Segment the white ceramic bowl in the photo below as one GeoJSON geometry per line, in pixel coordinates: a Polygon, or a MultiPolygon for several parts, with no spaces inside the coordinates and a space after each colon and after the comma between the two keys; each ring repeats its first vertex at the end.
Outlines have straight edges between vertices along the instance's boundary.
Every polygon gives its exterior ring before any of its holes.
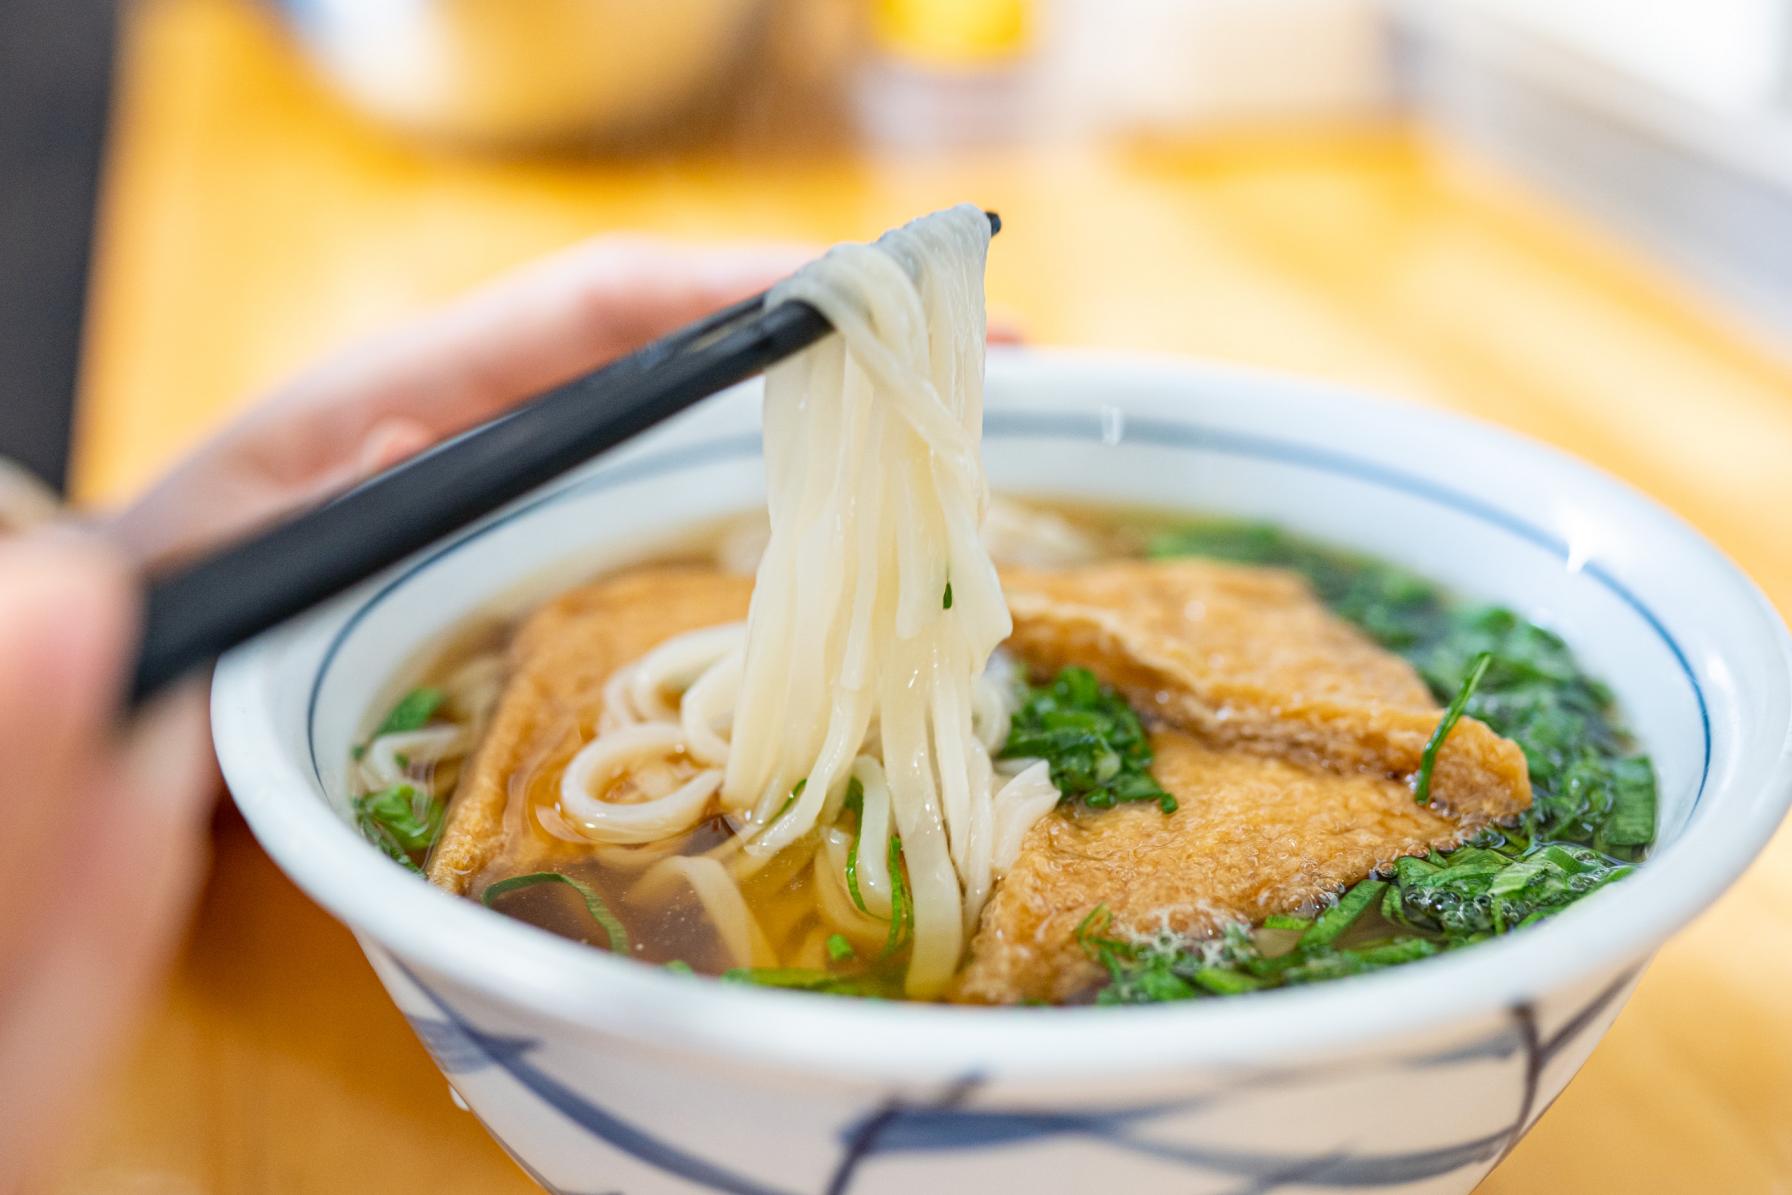
{"type": "Polygon", "coordinates": [[[231,655],[219,668],[213,702],[217,744],[235,799],[267,851],[304,889],[357,933],[373,965],[460,1097],[527,1170],[552,1190],[649,1192],[1272,1191],[1398,1186],[1409,1191],[1466,1192],[1500,1159],[1585,1060],[1655,949],[1724,890],[1767,840],[1789,803],[1792,654],[1780,619],[1737,569],[1674,517],[1587,466],[1484,425],[1301,382],[1166,362],[1027,352],[995,355],[990,364],[986,459],[998,490],[1261,517],[1405,564],[1470,596],[1504,602],[1563,633],[1592,672],[1609,682],[1660,771],[1660,848],[1638,874],[1542,926],[1462,952],[1359,979],[1232,999],[1133,1009],[968,1009],[835,999],[690,980],[564,940],[428,887],[360,840],[345,818],[349,748],[427,646],[473,611],[533,599],[638,552],[675,528],[760,501],[756,392],[736,391],[320,611],[231,655]]]}

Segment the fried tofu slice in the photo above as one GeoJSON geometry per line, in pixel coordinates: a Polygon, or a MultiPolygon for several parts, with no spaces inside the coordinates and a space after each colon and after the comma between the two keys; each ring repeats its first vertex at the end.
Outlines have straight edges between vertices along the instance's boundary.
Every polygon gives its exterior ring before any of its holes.
{"type": "Polygon", "coordinates": [[[542,795],[530,791],[530,779],[547,784],[589,737],[602,710],[602,686],[611,673],[681,633],[746,618],[752,579],[698,565],[655,565],[636,568],[570,591],[541,608],[520,627],[509,648],[509,675],[491,723],[447,811],[442,837],[426,862],[429,880],[454,893],[467,893],[483,871],[508,852],[507,865],[521,870],[586,853],[577,843],[560,843],[528,824],[527,806],[542,795]]]}
{"type": "MultiPolygon", "coordinates": [[[[1303,579],[1288,571],[1197,560],[1116,562],[1065,571],[1009,571],[1003,577],[1016,629],[1008,647],[1042,673],[1081,664],[1118,689],[1148,723],[1178,727],[1208,744],[1309,763],[1328,770],[1410,779],[1442,714],[1413,668],[1326,609],[1303,579]]],[[[1459,721],[1439,753],[1431,789],[1433,803],[1442,811],[1468,817],[1505,816],[1529,804],[1528,772],[1521,748],[1467,716],[1459,721]]]]}
{"type": "Polygon", "coordinates": [[[1119,689],[1155,730],[1153,776],[1180,804],[1167,816],[1153,803],[1049,814],[1029,831],[1017,859],[987,903],[953,998],[985,1003],[1072,999],[1101,977],[1075,940],[1076,929],[1097,905],[1107,905],[1115,933],[1209,936],[1226,924],[1304,908],[1406,855],[1456,846],[1486,824],[1519,814],[1531,801],[1522,750],[1472,719],[1460,720],[1439,755],[1429,807],[1416,804],[1409,780],[1442,713],[1412,668],[1327,611],[1300,577],[1283,571],[1199,561],[1115,563],[1061,572],[1010,572],[1003,576],[1016,626],[1008,647],[1038,671],[1082,664],[1119,689]]]}
{"type": "Polygon", "coordinates": [[[1209,747],[1180,730],[1154,732],[1154,777],[1178,799],[1179,809],[1166,816],[1153,802],[1123,805],[1107,810],[1050,813],[1032,827],[1011,870],[997,883],[951,998],[975,1003],[1062,1002],[1086,993],[1103,975],[1076,942],[1076,929],[1096,907],[1105,905],[1112,917],[1110,933],[1125,937],[1167,930],[1195,938],[1215,935],[1227,922],[1256,922],[1273,913],[1299,911],[1407,855],[1458,845],[1485,819],[1457,820],[1414,802],[1410,789],[1399,781],[1363,772],[1342,773],[1244,751],[1209,747]]]}

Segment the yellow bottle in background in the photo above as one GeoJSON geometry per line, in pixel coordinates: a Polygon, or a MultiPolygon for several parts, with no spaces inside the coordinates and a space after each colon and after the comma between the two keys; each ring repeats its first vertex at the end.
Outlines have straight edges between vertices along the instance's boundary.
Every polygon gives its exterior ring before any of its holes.
{"type": "Polygon", "coordinates": [[[872,26],[878,44],[886,53],[919,64],[965,68],[1011,61],[1025,54],[1032,30],[1033,0],[875,0],[872,26]]]}
{"type": "Polygon", "coordinates": [[[1035,122],[1033,57],[1037,0],[872,0],[870,24],[875,53],[862,69],[855,89],[860,127],[874,141],[917,148],[1005,142],[1025,137],[1035,122]]]}

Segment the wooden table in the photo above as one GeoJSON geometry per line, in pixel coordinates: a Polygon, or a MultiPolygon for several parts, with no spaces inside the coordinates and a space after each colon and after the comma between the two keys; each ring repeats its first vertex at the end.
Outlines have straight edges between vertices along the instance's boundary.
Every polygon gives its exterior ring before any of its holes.
{"type": "MultiPolygon", "coordinates": [[[[1633,253],[1487,169],[1397,131],[897,159],[842,151],[764,156],[715,151],[650,162],[511,164],[421,154],[363,125],[315,90],[264,25],[229,0],[144,0],[132,20],[104,232],[78,476],[89,499],[126,495],[217,421],[296,365],[353,335],[395,321],[510,264],[597,231],[625,226],[700,236],[856,237],[962,197],[1002,210],[1009,223],[990,266],[991,303],[1022,317],[1035,339],[1177,352],[1337,378],[1471,412],[1579,453],[1674,507],[1747,567],[1784,610],[1792,608],[1792,374],[1723,326],[1711,309],[1633,253]]],[[[184,954],[135,1051],[100,1096],[54,1191],[524,1191],[528,1184],[463,1112],[381,993],[350,937],[277,874],[231,812],[219,813],[215,873],[184,954]]],[[[1726,899],[1664,951],[1588,1069],[1486,1187],[1487,1191],[1785,1191],[1792,1174],[1792,841],[1784,833],[1726,899]]]]}

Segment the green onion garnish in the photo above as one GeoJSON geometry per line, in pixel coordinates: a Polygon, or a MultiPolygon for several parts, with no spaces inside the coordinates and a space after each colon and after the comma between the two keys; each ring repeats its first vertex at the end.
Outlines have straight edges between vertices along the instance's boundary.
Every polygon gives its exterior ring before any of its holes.
{"type": "Polygon", "coordinates": [[[900,836],[892,834],[889,841],[888,860],[891,889],[891,912],[889,932],[882,956],[887,958],[900,949],[912,933],[914,916],[903,868],[903,859],[900,836]]]}
{"type": "Polygon", "coordinates": [[[789,990],[847,996],[876,997],[883,993],[880,982],[872,977],[837,975],[826,971],[804,968],[735,968],[724,972],[720,978],[726,982],[789,990]]]}
{"type": "Polygon", "coordinates": [[[857,778],[853,778],[849,783],[843,806],[856,814],[854,833],[847,853],[844,870],[849,894],[855,906],[862,912],[869,912],[859,886],[858,875],[858,860],[863,824],[863,788],[857,778]]]}
{"type": "Polygon", "coordinates": [[[1067,667],[1048,685],[1030,688],[1020,708],[1015,713],[1002,758],[1041,758],[1049,763],[1052,780],[1066,803],[1080,801],[1091,809],[1106,809],[1123,802],[1153,801],[1167,814],[1175,811],[1178,802],[1155,781],[1149,770],[1154,758],[1149,739],[1137,715],[1111,687],[1101,684],[1091,671],[1078,667],[1067,667]]]}
{"type": "Polygon", "coordinates": [[[420,687],[406,694],[390,711],[374,733],[374,737],[390,733],[408,732],[420,729],[426,725],[445,699],[443,690],[432,687],[420,687]]]}
{"type": "Polygon", "coordinates": [[[1492,659],[1491,653],[1483,651],[1474,657],[1465,679],[1424,748],[1421,765],[1414,786],[1414,800],[1422,806],[1429,803],[1432,778],[1439,752],[1444,742],[1462,716],[1470,698],[1488,669],[1492,659]]]}
{"type": "Polygon", "coordinates": [[[766,823],[768,827],[782,818],[797,801],[806,786],[806,778],[802,778],[795,784],[786,800],[779,809],[766,823]]]}
{"type": "Polygon", "coordinates": [[[1196,970],[1191,977],[1192,981],[1204,989],[1216,995],[1233,995],[1257,990],[1265,986],[1266,981],[1252,976],[1247,973],[1224,967],[1203,967],[1196,970]]]}
{"type": "Polygon", "coordinates": [[[1316,947],[1330,945],[1381,897],[1387,886],[1387,882],[1372,877],[1359,883],[1350,889],[1331,907],[1325,910],[1302,935],[1297,945],[1300,950],[1310,950],[1316,947]]]}
{"type": "Polygon", "coordinates": [[[1600,849],[1645,847],[1653,841],[1656,828],[1656,787],[1654,770],[1646,757],[1632,757],[1614,761],[1610,768],[1610,785],[1613,793],[1611,811],[1597,833],[1594,845],[1600,849]]]}
{"type": "Polygon", "coordinates": [[[442,829],[445,807],[441,800],[409,783],[403,783],[354,799],[353,806],[357,824],[364,835],[396,858],[409,862],[411,856],[425,851],[434,844],[442,829]]]}
{"type": "Polygon", "coordinates": [[[630,944],[627,932],[621,921],[613,914],[599,893],[592,887],[584,882],[562,873],[553,871],[541,871],[508,878],[489,885],[480,897],[487,907],[495,907],[494,902],[498,897],[520,889],[544,883],[562,883],[572,888],[579,894],[591,916],[605,932],[610,950],[624,954],[630,951],[630,944]]]}

